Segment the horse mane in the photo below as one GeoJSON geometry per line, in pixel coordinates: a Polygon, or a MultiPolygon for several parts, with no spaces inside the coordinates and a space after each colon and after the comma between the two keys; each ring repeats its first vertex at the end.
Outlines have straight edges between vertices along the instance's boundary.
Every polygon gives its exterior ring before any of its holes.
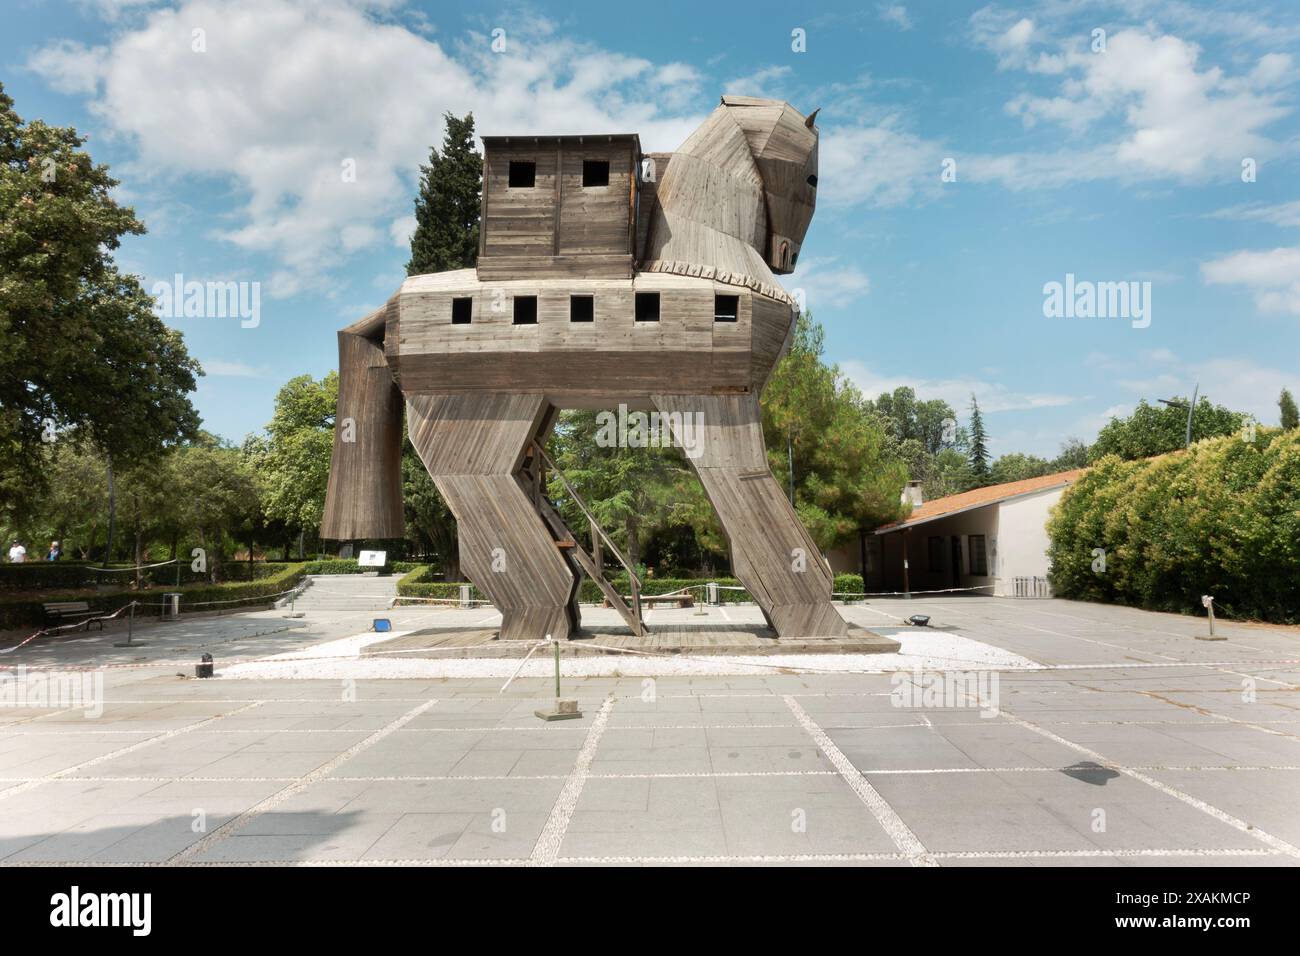
{"type": "Polygon", "coordinates": [[[719,106],[673,155],[657,187],[656,199],[647,234],[641,271],[675,273],[742,285],[779,300],[792,301],[778,283],[762,255],[767,236],[767,217],[762,176],[749,140],[726,103],[719,106]]]}

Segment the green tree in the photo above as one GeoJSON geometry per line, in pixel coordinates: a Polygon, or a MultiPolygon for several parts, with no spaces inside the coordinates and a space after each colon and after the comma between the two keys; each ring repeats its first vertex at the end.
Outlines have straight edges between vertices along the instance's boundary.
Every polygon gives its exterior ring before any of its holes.
{"type": "Polygon", "coordinates": [[[1054,471],[1054,464],[1040,457],[1018,453],[1009,453],[998,458],[990,468],[990,483],[997,484],[1023,480],[1050,474],[1054,471]]]}
{"type": "Polygon", "coordinates": [[[332,451],[334,423],[338,392],[338,374],[332,371],[319,381],[306,374],[291,378],[277,393],[272,419],[266,427],[267,438],[264,446],[256,442],[248,446],[247,453],[260,458],[258,470],[265,482],[267,518],[282,522],[286,528],[295,531],[318,529],[322,517],[332,451]]]}
{"type": "Polygon", "coordinates": [[[893,437],[901,441],[914,439],[920,442],[926,453],[933,455],[945,447],[954,447],[957,441],[956,418],[954,410],[947,402],[940,399],[918,400],[912,387],[900,386],[891,393],[883,393],[873,402],[866,404],[886,419],[893,437]]]}
{"type": "Polygon", "coordinates": [[[414,275],[466,268],[475,265],[478,250],[483,161],[474,144],[474,121],[472,113],[460,119],[446,112],[442,153],[431,147],[429,163],[421,166],[420,192],[415,201],[416,228],[411,239],[411,258],[407,265],[407,275],[414,275]]]}
{"type": "Polygon", "coordinates": [[[23,121],[0,85],[0,450],[0,486],[5,489],[6,510],[17,514],[41,497],[48,476],[36,468],[43,439],[56,430],[73,429],[127,470],[143,459],[195,432],[200,422],[188,396],[201,369],[186,351],[180,333],[168,328],[153,312],[153,302],[135,277],[119,272],[111,257],[123,237],[146,231],[129,207],[118,206],[110,194],[117,182],[81,148],[85,140],[72,128],[23,121]]]}
{"type": "MultiPolygon", "coordinates": [[[[548,443],[552,459],[578,491],[603,529],[615,539],[634,568],[642,563],[644,539],[667,523],[671,503],[667,489],[686,466],[678,450],[664,447],[636,447],[632,434],[637,431],[637,412],[627,415],[628,431],[620,436],[606,424],[605,412],[575,410],[564,412],[548,443]],[[613,436],[614,442],[598,442],[599,435],[613,436]]],[[[568,526],[580,535],[587,531],[587,522],[580,509],[570,499],[558,478],[552,477],[548,484],[548,496],[556,503],[568,526]]]]}
{"type": "Polygon", "coordinates": [[[1288,430],[1300,427],[1300,413],[1297,409],[1297,404],[1288,389],[1283,388],[1278,399],[1280,414],[1280,423],[1283,430],[1288,430]]]}
{"type": "MultiPolygon", "coordinates": [[[[1132,414],[1125,418],[1113,418],[1101,430],[1089,453],[1090,460],[1094,462],[1112,453],[1125,460],[1137,460],[1184,448],[1186,437],[1187,411],[1185,399],[1182,406],[1151,406],[1145,399],[1140,401],[1132,414]]],[[[1193,443],[1207,438],[1228,435],[1240,431],[1247,416],[1212,403],[1204,397],[1198,401],[1193,418],[1192,437],[1193,443]]]]}
{"type": "Polygon", "coordinates": [[[1051,472],[1071,470],[1086,467],[1089,460],[1089,446],[1078,438],[1072,437],[1062,443],[1058,456],[1052,463],[1051,472]]]}
{"type": "Polygon", "coordinates": [[[988,484],[990,480],[989,453],[987,449],[987,439],[982,416],[975,395],[971,395],[970,442],[967,456],[976,485],[980,486],[988,484]]]}
{"type": "Polygon", "coordinates": [[[261,515],[263,487],[254,462],[239,449],[224,444],[208,441],[184,446],[168,456],[173,472],[167,483],[183,509],[177,519],[181,525],[197,533],[197,545],[205,550],[210,581],[219,581],[224,556],[241,534],[255,526],[261,515]]]}
{"type": "Polygon", "coordinates": [[[929,458],[926,470],[922,475],[922,492],[925,500],[931,500],[965,492],[976,486],[976,480],[967,456],[956,448],[945,448],[929,458]]]}
{"type": "Polygon", "coordinates": [[[461,576],[457,530],[455,519],[411,444],[407,441],[404,446],[402,461],[403,506],[407,535],[418,554],[433,556],[447,581],[459,581],[461,576]]]}
{"type": "Polygon", "coordinates": [[[790,350],[774,370],[762,398],[764,429],[770,466],[778,478],[794,476],[795,510],[820,548],[826,550],[849,539],[861,528],[872,528],[900,515],[899,494],[908,477],[906,465],[889,451],[890,445],[880,416],[835,366],[823,361],[824,331],[808,314],[799,315],[790,350]]]}

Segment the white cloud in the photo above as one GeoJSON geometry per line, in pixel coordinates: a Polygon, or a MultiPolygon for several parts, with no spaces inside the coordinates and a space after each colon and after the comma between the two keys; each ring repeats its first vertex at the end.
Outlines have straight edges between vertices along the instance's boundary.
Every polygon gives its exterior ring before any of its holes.
{"type": "Polygon", "coordinates": [[[1094,178],[1204,180],[1238,176],[1244,156],[1260,160],[1277,154],[1282,148],[1262,131],[1292,111],[1283,101],[1281,86],[1293,74],[1290,56],[1272,53],[1261,56],[1247,73],[1230,76],[1221,67],[1201,64],[1201,47],[1175,36],[1138,29],[1118,29],[1107,38],[1105,51],[1093,53],[1083,38],[1056,45],[1052,54],[1034,48],[1038,31],[1026,18],[1005,27],[1006,14],[990,14],[987,8],[971,18],[976,41],[997,55],[999,68],[1062,74],[1052,95],[1019,94],[1006,104],[1005,111],[1020,118],[1027,128],[1042,123],[1059,126],[1074,138],[1087,137],[1087,143],[1058,151],[1016,155],[1009,164],[998,162],[1009,157],[978,157],[972,168],[983,178],[1004,180],[1009,186],[1054,185],[1094,178]]]}
{"type": "Polygon", "coordinates": [[[975,394],[982,412],[988,413],[1064,406],[1079,401],[1079,397],[1052,393],[1030,393],[1018,391],[1000,383],[968,377],[930,379],[914,376],[878,373],[860,360],[850,360],[840,363],[841,369],[867,397],[872,398],[901,386],[911,386],[921,400],[940,398],[949,403],[960,416],[964,416],[969,408],[971,395],[975,394]]]}
{"type": "Polygon", "coordinates": [[[67,94],[91,94],[96,91],[98,82],[104,68],[103,58],[104,48],[91,48],[77,41],[60,40],[37,51],[28,61],[28,67],[41,75],[52,88],[59,92],[67,94]]]}
{"type": "Polygon", "coordinates": [[[785,64],[763,68],[745,76],[735,78],[725,83],[723,93],[729,95],[784,98],[781,92],[793,76],[793,69],[785,64]]]}
{"type": "Polygon", "coordinates": [[[1120,403],[1105,412],[1101,425],[1113,414],[1121,416],[1129,414],[1138,399],[1143,398],[1150,402],[1179,395],[1189,398],[1194,386],[1199,386],[1199,394],[1216,404],[1253,415],[1258,421],[1268,424],[1276,423],[1278,414],[1276,399],[1284,387],[1295,393],[1300,386],[1300,372],[1283,370],[1243,357],[1222,356],[1201,360],[1184,360],[1168,349],[1160,348],[1143,354],[1141,360],[1090,355],[1089,365],[1106,370],[1115,385],[1132,394],[1132,400],[1120,403]]]}
{"type": "Polygon", "coordinates": [[[911,30],[913,25],[908,11],[904,5],[895,3],[882,3],[877,6],[878,15],[882,21],[893,24],[903,31],[911,30]]]}
{"type": "Polygon", "coordinates": [[[417,221],[414,213],[394,219],[389,225],[389,236],[394,246],[402,248],[408,248],[412,237],[417,227],[417,221]]]}
{"type": "Polygon", "coordinates": [[[263,366],[255,367],[242,362],[213,359],[199,361],[206,375],[224,377],[260,377],[268,373],[267,367],[263,366]]]}
{"type": "Polygon", "coordinates": [[[1253,294],[1259,311],[1300,315],[1300,247],[1282,247],[1266,251],[1242,250],[1201,264],[1201,273],[1206,283],[1213,284],[1245,285],[1253,294]]]}
{"type": "Polygon", "coordinates": [[[112,134],[134,141],[138,159],[128,170],[138,183],[196,175],[234,184],[239,203],[215,235],[276,264],[267,291],[277,297],[328,284],[328,273],[349,254],[395,237],[393,220],[408,209],[416,172],[430,145],[441,141],[441,113],[473,111],[481,133],[576,133],[638,131],[647,150],[676,147],[701,118],[664,113],[662,103],[680,103],[699,78],[693,69],[609,52],[559,35],[544,20],[507,20],[508,51],[493,54],[490,37],[472,34],[452,50],[370,12],[388,3],[290,0],[188,0],[176,8],[139,11],[104,46],[88,49],[60,40],[35,53],[27,63],[53,86],[70,91],[95,91],[91,107],[112,134]],[[191,30],[206,30],[206,53],[191,50],[191,30]],[[355,162],[355,181],[346,181],[343,163],[355,162]]]}
{"type": "Polygon", "coordinates": [[[1214,218],[1264,222],[1281,227],[1300,227],[1300,199],[1276,204],[1264,203],[1256,203],[1242,204],[1218,210],[1208,215],[1214,218]]]}
{"type": "Polygon", "coordinates": [[[819,183],[823,184],[820,197],[834,204],[868,204],[890,206],[909,202],[919,194],[937,194],[940,187],[941,162],[946,154],[940,144],[922,137],[903,128],[900,116],[888,116],[873,125],[839,126],[823,129],[819,146],[819,183]]]}
{"type": "Polygon", "coordinates": [[[805,307],[812,312],[820,308],[843,308],[858,301],[870,291],[870,278],[854,265],[837,265],[837,256],[824,259],[802,260],[788,283],[790,288],[804,290],[805,307]]]}

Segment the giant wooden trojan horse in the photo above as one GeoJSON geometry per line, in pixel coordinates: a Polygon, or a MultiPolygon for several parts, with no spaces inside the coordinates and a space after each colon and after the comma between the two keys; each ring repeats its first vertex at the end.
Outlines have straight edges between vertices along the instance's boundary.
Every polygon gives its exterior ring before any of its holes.
{"type": "Polygon", "coordinates": [[[781,638],[841,636],[847,627],[831,603],[832,574],[768,468],[761,424],[759,393],[791,340],[797,308],[772,275],[791,272],[816,204],[818,135],[814,121],[781,101],[728,96],[675,153],[642,155],[637,135],[484,137],[483,215],[477,268],[409,277],[384,307],[338,333],[340,382],[336,430],[322,536],[334,540],[399,537],[404,532],[400,465],[404,398],[410,439],[457,520],[462,569],[502,613],[501,639],[565,638],[578,629],[577,591],[583,573],[593,578],[636,633],[645,632],[638,601],[626,603],[601,576],[601,544],[623,558],[592,521],[593,552],[587,553],[543,494],[544,442],[561,408],[628,408],[702,417],[703,431],[690,459],[729,539],[733,569],[781,638]]]}

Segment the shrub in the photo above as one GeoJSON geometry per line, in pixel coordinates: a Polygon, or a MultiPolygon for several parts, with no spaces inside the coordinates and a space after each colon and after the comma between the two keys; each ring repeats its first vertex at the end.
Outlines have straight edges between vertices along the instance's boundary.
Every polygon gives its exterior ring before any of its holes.
{"type": "Polygon", "coordinates": [[[1122,461],[1113,455],[1102,459],[1064,493],[1049,522],[1051,577],[1055,592],[1062,597],[1118,603],[1158,610],[1202,613],[1200,595],[1211,594],[1224,615],[1295,623],[1300,617],[1300,433],[1258,429],[1252,441],[1242,434],[1204,440],[1185,450],[1142,461],[1122,461]],[[1094,570],[1097,548],[1105,550],[1105,569],[1094,570]]]}
{"type": "MultiPolygon", "coordinates": [[[[48,623],[43,610],[44,603],[85,600],[92,609],[109,612],[119,609],[134,599],[142,602],[135,612],[137,616],[161,615],[163,588],[146,594],[128,590],[55,594],[0,600],[0,629],[27,627],[38,628],[48,623]]],[[[181,594],[181,611],[231,610],[256,606],[252,599],[269,597],[290,589],[301,580],[305,573],[303,564],[284,564],[274,573],[249,582],[228,582],[215,585],[207,584],[184,585],[175,591],[181,594]],[[203,607],[198,606],[209,602],[223,602],[203,607]]]]}
{"type": "Polygon", "coordinates": [[[405,574],[424,566],[416,562],[404,561],[391,561],[381,568],[361,567],[356,559],[340,559],[334,558],[306,562],[305,573],[311,575],[330,575],[367,573],[372,572],[405,574]]]}

